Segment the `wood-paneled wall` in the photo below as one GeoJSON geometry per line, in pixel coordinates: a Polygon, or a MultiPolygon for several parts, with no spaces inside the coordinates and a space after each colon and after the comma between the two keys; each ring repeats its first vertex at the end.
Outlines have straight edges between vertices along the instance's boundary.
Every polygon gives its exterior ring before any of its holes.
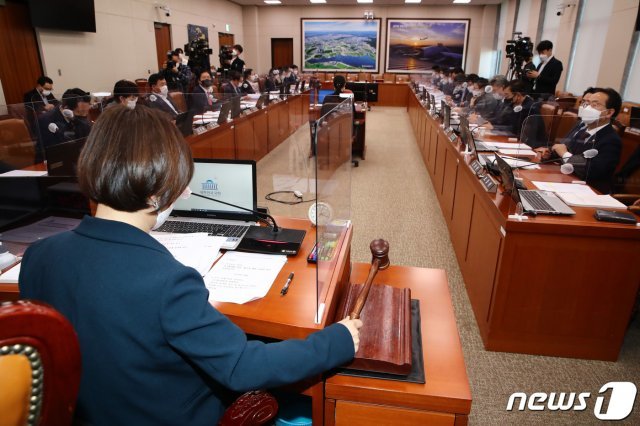
{"type": "Polygon", "coordinates": [[[35,86],[37,78],[43,73],[34,29],[31,23],[27,4],[8,1],[5,6],[0,6],[0,59],[0,78],[7,104],[22,102],[24,94],[35,86]]]}

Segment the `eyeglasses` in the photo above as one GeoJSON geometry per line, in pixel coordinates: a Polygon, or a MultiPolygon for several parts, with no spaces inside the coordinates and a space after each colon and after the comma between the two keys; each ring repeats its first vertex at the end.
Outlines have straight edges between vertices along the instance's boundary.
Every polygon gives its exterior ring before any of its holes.
{"type": "Polygon", "coordinates": [[[607,109],[606,105],[604,105],[600,102],[596,100],[594,100],[588,101],[586,100],[581,103],[581,106],[585,107],[590,106],[594,108],[599,110],[603,110],[607,109]]]}

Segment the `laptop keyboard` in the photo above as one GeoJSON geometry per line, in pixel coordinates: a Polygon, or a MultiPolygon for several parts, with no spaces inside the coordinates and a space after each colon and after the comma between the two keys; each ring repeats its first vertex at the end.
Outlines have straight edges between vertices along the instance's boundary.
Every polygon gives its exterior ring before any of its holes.
{"type": "Polygon", "coordinates": [[[553,207],[546,201],[543,198],[537,191],[520,191],[519,194],[523,199],[527,200],[534,209],[538,211],[555,211],[557,210],[553,207]]]}
{"type": "Polygon", "coordinates": [[[250,226],[207,223],[172,221],[174,220],[165,222],[159,229],[155,231],[171,233],[187,233],[206,232],[211,236],[219,236],[235,238],[241,238],[249,227],[250,226]]]}

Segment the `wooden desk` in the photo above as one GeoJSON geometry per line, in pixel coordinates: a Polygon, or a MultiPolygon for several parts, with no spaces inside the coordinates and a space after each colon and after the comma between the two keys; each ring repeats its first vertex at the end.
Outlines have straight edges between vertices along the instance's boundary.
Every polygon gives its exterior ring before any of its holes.
{"type": "MultiPolygon", "coordinates": [[[[377,274],[375,282],[400,287],[410,287],[412,299],[420,300],[422,341],[426,383],[420,384],[338,375],[327,378],[325,384],[325,424],[330,425],[381,424],[408,425],[412,424],[459,425],[466,424],[471,405],[471,395],[445,272],[441,270],[409,267],[393,266],[377,274]]],[[[351,275],[351,283],[364,283],[369,270],[369,264],[354,263],[351,275]]]]}
{"type": "MultiPolygon", "coordinates": [[[[537,216],[521,222],[507,217],[516,210],[510,197],[486,193],[468,164],[471,159],[461,153],[461,146],[449,141],[437,122],[425,110],[416,97],[410,95],[408,110],[415,135],[443,213],[485,348],[489,350],[616,361],[621,347],[640,282],[640,263],[636,260],[640,248],[640,229],[632,226],[597,222],[593,217],[594,208],[573,208],[578,213],[574,217],[537,216]]],[[[559,166],[542,166],[541,170],[521,170],[519,174],[530,188],[532,180],[570,182],[575,178],[558,173],[559,166]]]]}

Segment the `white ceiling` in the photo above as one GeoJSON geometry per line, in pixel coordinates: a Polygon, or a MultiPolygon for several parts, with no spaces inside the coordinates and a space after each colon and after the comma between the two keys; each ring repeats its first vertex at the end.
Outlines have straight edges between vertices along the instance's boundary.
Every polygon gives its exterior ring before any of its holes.
{"type": "MultiPolygon", "coordinates": [[[[229,0],[239,5],[246,6],[252,6],[250,5],[269,7],[294,6],[312,6],[316,7],[339,6],[361,6],[365,7],[384,6],[396,6],[405,4],[404,0],[376,0],[372,3],[364,4],[360,4],[355,0],[326,0],[327,4],[311,4],[309,0],[281,0],[281,5],[266,5],[263,0],[229,0]]],[[[411,4],[407,6],[423,6],[427,5],[448,6],[453,5],[452,0],[423,0],[419,5],[411,4]]],[[[472,0],[468,5],[475,5],[500,4],[502,0],[472,0]]],[[[455,4],[455,6],[462,7],[467,6],[464,4],[455,4]]]]}

